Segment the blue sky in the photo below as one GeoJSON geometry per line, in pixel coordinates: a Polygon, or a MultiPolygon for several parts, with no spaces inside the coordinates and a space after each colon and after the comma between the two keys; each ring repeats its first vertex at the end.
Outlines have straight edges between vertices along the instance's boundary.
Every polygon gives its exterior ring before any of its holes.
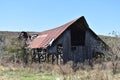
{"type": "Polygon", "coordinates": [[[95,32],[98,34],[107,35],[109,33],[113,31],[119,32],[120,30],[120,1],[118,0],[0,0],[0,31],[36,31],[38,32],[54,28],[64,24],[68,22],[81,16],[85,16],[90,28],[95,32]]]}

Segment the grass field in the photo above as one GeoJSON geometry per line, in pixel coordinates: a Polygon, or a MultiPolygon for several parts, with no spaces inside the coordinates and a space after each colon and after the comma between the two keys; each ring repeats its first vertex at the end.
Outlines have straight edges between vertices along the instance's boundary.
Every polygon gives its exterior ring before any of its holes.
{"type": "Polygon", "coordinates": [[[18,68],[20,69],[7,67],[0,66],[0,80],[55,80],[56,76],[52,75],[53,74],[46,72],[48,71],[44,71],[38,72],[40,71],[34,71],[28,68],[23,68],[25,69],[21,68],[22,69],[18,68]]]}
{"type": "Polygon", "coordinates": [[[52,65],[52,66],[48,64],[46,65],[42,66],[42,68],[39,68],[41,66],[37,66],[39,67],[37,68],[35,68],[38,64],[33,66],[36,66],[34,67],[29,66],[25,67],[16,65],[18,66],[16,67],[11,65],[5,66],[0,65],[0,80],[120,80],[120,71],[114,75],[113,74],[111,69],[102,69],[101,70],[100,65],[96,65],[93,69],[87,69],[87,68],[84,70],[79,69],[79,70],[75,72],[71,71],[70,67],[67,65],[65,65],[61,66],[61,70],[60,67],[56,65],[52,65]],[[64,70],[64,73],[60,72],[64,70]],[[43,66],[46,66],[46,68],[45,67],[43,66]],[[65,68],[68,67],[67,69],[65,68]],[[45,69],[48,68],[50,69],[45,69]]]}

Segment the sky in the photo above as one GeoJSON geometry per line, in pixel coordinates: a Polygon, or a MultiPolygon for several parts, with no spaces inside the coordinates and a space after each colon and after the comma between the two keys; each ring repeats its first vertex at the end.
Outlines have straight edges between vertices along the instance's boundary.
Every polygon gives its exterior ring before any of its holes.
{"type": "Polygon", "coordinates": [[[84,16],[86,19],[89,26],[96,34],[103,35],[107,35],[113,31],[120,32],[120,0],[0,0],[0,31],[33,31],[38,32],[58,27],[70,21],[80,17],[80,16],[84,16]]]}

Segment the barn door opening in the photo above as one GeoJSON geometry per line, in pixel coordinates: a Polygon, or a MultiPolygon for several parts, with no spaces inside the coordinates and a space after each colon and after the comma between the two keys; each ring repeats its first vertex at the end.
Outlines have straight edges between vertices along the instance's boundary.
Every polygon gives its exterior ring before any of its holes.
{"type": "Polygon", "coordinates": [[[58,64],[62,64],[63,62],[63,45],[61,44],[57,44],[57,54],[58,52],[57,57],[57,62],[58,64]]]}
{"type": "Polygon", "coordinates": [[[84,46],[85,44],[85,30],[82,30],[80,27],[74,26],[72,27],[71,28],[71,46],[84,46]]]}

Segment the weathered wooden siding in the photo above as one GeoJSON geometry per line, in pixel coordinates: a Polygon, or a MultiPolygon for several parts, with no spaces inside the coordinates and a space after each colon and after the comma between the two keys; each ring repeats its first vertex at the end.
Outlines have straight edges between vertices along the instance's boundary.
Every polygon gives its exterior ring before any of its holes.
{"type": "Polygon", "coordinates": [[[68,29],[63,33],[62,34],[56,41],[54,41],[52,46],[48,47],[48,52],[50,53],[57,54],[57,46],[58,44],[62,44],[63,46],[63,59],[64,63],[65,63],[70,60],[74,61],[75,62],[83,62],[87,59],[91,59],[92,58],[92,54],[94,51],[97,52],[101,52],[103,48],[100,46],[99,47],[99,43],[98,41],[89,30],[86,31],[85,40],[85,44],[84,46],[80,45],[82,46],[76,46],[76,50],[74,51],[71,50],[71,46],[72,48],[71,43],[71,33],[70,29],[68,29]]]}
{"type": "Polygon", "coordinates": [[[92,34],[94,33],[91,33],[88,29],[86,32],[85,44],[86,50],[86,54],[87,54],[89,59],[93,58],[92,57],[92,53],[97,52],[103,53],[105,50],[104,44],[101,44],[103,43],[92,34]]]}
{"type": "Polygon", "coordinates": [[[64,63],[68,61],[69,59],[69,57],[70,53],[69,55],[70,51],[70,45],[71,47],[70,43],[71,39],[70,38],[70,32],[71,31],[67,30],[55,41],[54,42],[52,46],[48,47],[48,51],[49,53],[53,53],[57,54],[57,46],[58,44],[62,44],[63,46],[63,59],[64,63]]]}

